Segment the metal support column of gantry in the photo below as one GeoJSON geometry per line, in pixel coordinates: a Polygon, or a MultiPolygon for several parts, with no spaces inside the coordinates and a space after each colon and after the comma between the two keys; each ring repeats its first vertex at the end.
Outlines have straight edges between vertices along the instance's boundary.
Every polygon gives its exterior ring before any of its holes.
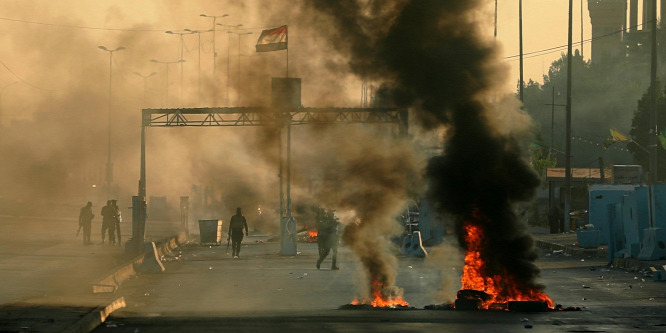
{"type": "MultiPolygon", "coordinates": [[[[193,126],[197,127],[248,126],[269,126],[281,128],[285,125],[290,136],[290,127],[294,125],[325,124],[397,124],[399,136],[406,136],[408,131],[408,113],[406,109],[390,108],[297,108],[278,109],[267,107],[216,107],[212,108],[142,109],[140,172],[138,195],[133,198],[133,229],[132,238],[128,243],[128,251],[137,251],[142,248],[145,237],[146,213],[146,127],[172,127],[193,126]]],[[[288,192],[287,209],[291,208],[288,192]]],[[[288,143],[287,151],[291,148],[288,143]]]]}

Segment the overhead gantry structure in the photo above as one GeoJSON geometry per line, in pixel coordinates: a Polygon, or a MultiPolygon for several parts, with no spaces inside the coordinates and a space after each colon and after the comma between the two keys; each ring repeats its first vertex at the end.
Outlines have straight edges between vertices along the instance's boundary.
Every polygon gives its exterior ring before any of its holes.
{"type": "Polygon", "coordinates": [[[138,196],[133,199],[134,215],[131,248],[137,250],[142,248],[145,235],[146,207],[146,178],[145,139],[147,127],[170,127],[193,126],[197,127],[246,126],[261,126],[272,127],[280,130],[280,140],[279,144],[280,154],[279,172],[280,182],[280,208],[282,239],[282,247],[281,254],[290,255],[296,254],[296,249],[290,193],[290,156],[291,126],[296,125],[327,124],[393,124],[398,125],[398,136],[406,136],[408,131],[408,110],[399,108],[308,108],[242,107],[215,107],[211,108],[142,109],[140,178],[138,196]],[[286,215],[283,195],[282,158],[282,137],[281,132],[285,127],[287,131],[287,196],[286,215]]]}

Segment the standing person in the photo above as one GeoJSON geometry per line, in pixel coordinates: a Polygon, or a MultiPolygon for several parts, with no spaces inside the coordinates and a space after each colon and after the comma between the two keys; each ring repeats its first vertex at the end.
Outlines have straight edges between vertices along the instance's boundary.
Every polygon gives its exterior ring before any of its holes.
{"type": "Polygon", "coordinates": [[[232,241],[232,254],[235,259],[239,258],[240,248],[243,237],[243,229],[245,229],[245,235],[248,236],[248,229],[247,222],[244,216],[242,215],[240,206],[238,207],[235,215],[231,217],[229,226],[228,237],[230,237],[232,241]]]}
{"type": "Polygon", "coordinates": [[[113,217],[114,228],[116,232],[118,246],[122,246],[121,236],[120,223],[121,221],[122,223],[122,217],[120,208],[117,205],[117,200],[113,199],[115,200],[111,200],[112,205],[113,217]]]}
{"type": "Polygon", "coordinates": [[[107,200],[107,205],[102,208],[101,213],[103,218],[102,227],[102,234],[101,232],[102,240],[102,244],[104,244],[105,234],[108,229],[109,241],[109,245],[114,245],[115,241],[115,224],[114,219],[115,213],[112,204],[112,200],[107,200]]]}
{"type": "Polygon", "coordinates": [[[548,216],[550,231],[551,234],[555,234],[559,232],[559,226],[560,228],[559,222],[561,213],[559,209],[557,204],[553,204],[550,209],[548,213],[548,216]]]}
{"type": "Polygon", "coordinates": [[[316,264],[317,269],[320,269],[320,265],[332,250],[332,263],[331,270],[339,270],[339,268],[336,264],[337,260],[338,232],[339,221],[335,217],[333,210],[326,212],[322,209],[320,212],[318,220],[318,233],[317,237],[319,252],[319,257],[316,264]]]}
{"type": "Polygon", "coordinates": [[[92,212],[92,202],[89,201],[85,206],[81,208],[79,218],[79,228],[83,230],[83,245],[89,245],[93,243],[90,241],[91,231],[91,222],[95,215],[92,212]]]}

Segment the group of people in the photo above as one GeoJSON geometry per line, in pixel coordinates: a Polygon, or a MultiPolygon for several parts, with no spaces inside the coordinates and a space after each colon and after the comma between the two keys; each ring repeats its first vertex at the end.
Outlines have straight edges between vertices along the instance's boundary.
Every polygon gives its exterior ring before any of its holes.
{"type": "MultiPolygon", "coordinates": [[[[317,214],[317,225],[318,233],[317,237],[319,256],[315,266],[319,270],[322,263],[328,255],[332,252],[332,261],[331,270],[339,270],[337,263],[337,253],[340,229],[341,224],[335,215],[333,210],[326,211],[325,209],[320,209],[317,214]]],[[[228,237],[227,242],[231,241],[232,249],[232,255],[234,259],[238,259],[240,254],[242,240],[244,235],[248,236],[248,226],[246,218],[242,214],[242,209],[238,207],[235,214],[230,219],[228,231],[228,237]]]]}
{"type": "MultiPolygon", "coordinates": [[[[116,245],[120,246],[122,243],[120,227],[120,222],[122,222],[122,215],[120,209],[117,205],[117,200],[108,200],[106,205],[101,209],[102,221],[101,238],[102,242],[100,243],[104,244],[107,232],[109,237],[108,245],[116,245]]],[[[91,245],[92,243],[90,239],[92,221],[95,215],[93,214],[92,209],[93,204],[89,201],[85,206],[81,208],[79,218],[79,232],[83,229],[83,245],[91,245]]]]}
{"type": "MultiPolygon", "coordinates": [[[[320,269],[320,265],[332,251],[332,270],[339,270],[336,264],[337,258],[338,238],[340,223],[334,214],[334,211],[327,211],[322,209],[318,212],[317,220],[319,257],[316,264],[317,269],[320,269]]],[[[121,245],[121,240],[120,223],[122,219],[121,211],[117,205],[117,200],[108,200],[106,205],[101,210],[102,220],[101,239],[103,245],[108,232],[108,245],[121,245]]],[[[231,241],[232,255],[234,259],[238,259],[240,254],[241,244],[244,237],[248,235],[248,226],[246,218],[242,214],[242,209],[238,207],[235,214],[230,219],[227,242],[231,241]]],[[[81,208],[79,219],[79,231],[83,230],[83,241],[84,245],[90,245],[91,224],[94,217],[92,210],[92,202],[88,202],[85,206],[81,208]]]]}

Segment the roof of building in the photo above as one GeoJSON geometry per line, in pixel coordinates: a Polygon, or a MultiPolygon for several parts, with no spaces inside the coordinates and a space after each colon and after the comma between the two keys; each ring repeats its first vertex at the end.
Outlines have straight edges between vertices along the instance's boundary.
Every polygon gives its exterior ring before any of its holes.
{"type": "MultiPolygon", "coordinates": [[[[599,168],[572,168],[572,180],[582,181],[583,180],[600,181],[601,175],[599,168]]],[[[565,180],[565,168],[546,168],[546,180],[550,181],[554,181],[565,180]]],[[[604,169],[604,178],[608,179],[612,178],[612,169],[604,169]]]]}

